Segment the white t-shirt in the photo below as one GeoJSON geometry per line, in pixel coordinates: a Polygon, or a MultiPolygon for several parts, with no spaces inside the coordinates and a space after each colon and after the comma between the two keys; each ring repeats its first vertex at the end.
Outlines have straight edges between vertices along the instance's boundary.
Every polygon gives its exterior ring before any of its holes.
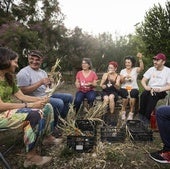
{"type": "Polygon", "coordinates": [[[126,68],[121,70],[120,73],[120,75],[125,76],[129,75],[129,77],[130,75],[132,80],[129,82],[130,81],[126,82],[125,82],[121,84],[121,88],[126,88],[126,86],[131,86],[132,89],[139,89],[137,82],[137,78],[138,74],[137,71],[137,67],[136,67],[132,68],[132,69],[130,73],[127,73],[126,68]]]}
{"type": "Polygon", "coordinates": [[[154,67],[149,68],[144,74],[143,77],[144,77],[149,80],[148,82],[148,86],[150,86],[152,88],[160,88],[166,86],[169,82],[170,84],[170,68],[169,68],[165,66],[164,67],[162,70],[158,70],[154,67]]]}
{"type": "MultiPolygon", "coordinates": [[[[30,66],[27,66],[25,67],[19,71],[16,77],[17,77],[17,84],[19,87],[22,86],[30,86],[35,83],[39,81],[43,78],[44,78],[48,77],[47,73],[43,70],[41,69],[37,70],[33,70],[30,66]]],[[[33,93],[29,94],[32,96],[44,96],[46,95],[45,90],[46,90],[46,86],[45,85],[41,85],[40,87],[36,89],[33,93]]]]}

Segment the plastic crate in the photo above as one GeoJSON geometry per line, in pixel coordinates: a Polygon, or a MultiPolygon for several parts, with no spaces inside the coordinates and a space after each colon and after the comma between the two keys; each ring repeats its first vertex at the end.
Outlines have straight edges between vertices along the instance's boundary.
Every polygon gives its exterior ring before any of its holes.
{"type": "Polygon", "coordinates": [[[153,131],[148,129],[148,128],[145,127],[142,121],[138,120],[128,120],[126,124],[127,124],[128,129],[131,135],[131,139],[135,141],[153,141],[153,131]]]}
{"type": "Polygon", "coordinates": [[[114,127],[112,126],[113,127],[107,126],[103,127],[101,127],[101,141],[104,142],[105,142],[105,141],[114,143],[115,142],[124,142],[124,141],[126,137],[126,133],[125,128],[117,128],[115,125],[114,127]]]}
{"type": "Polygon", "coordinates": [[[96,129],[97,123],[97,121],[87,120],[76,120],[75,124],[77,128],[78,128],[87,136],[96,136],[97,132],[97,127],[96,129]]]}
{"type": "Polygon", "coordinates": [[[81,153],[85,152],[86,153],[91,152],[93,149],[95,145],[96,147],[96,137],[92,136],[67,136],[67,145],[70,149],[71,148],[76,151],[81,153]]]}

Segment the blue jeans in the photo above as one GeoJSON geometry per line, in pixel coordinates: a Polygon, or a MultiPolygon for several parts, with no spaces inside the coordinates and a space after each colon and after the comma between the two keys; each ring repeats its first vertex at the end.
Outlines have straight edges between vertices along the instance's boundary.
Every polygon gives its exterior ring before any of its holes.
{"type": "Polygon", "coordinates": [[[58,122],[58,115],[61,115],[62,118],[65,118],[67,115],[69,109],[69,105],[72,104],[73,100],[73,96],[71,94],[63,93],[57,93],[53,94],[50,98],[50,102],[53,107],[54,113],[54,126],[56,126],[58,122]]]}
{"type": "Polygon", "coordinates": [[[94,101],[96,97],[96,92],[92,90],[86,93],[84,93],[80,91],[76,92],[76,94],[74,102],[74,106],[76,110],[76,113],[78,111],[85,97],[87,99],[89,106],[92,106],[94,101]]]}
{"type": "Polygon", "coordinates": [[[156,111],[156,117],[159,130],[162,141],[164,145],[164,146],[163,150],[168,151],[170,151],[170,106],[163,106],[159,107],[156,111]]]}

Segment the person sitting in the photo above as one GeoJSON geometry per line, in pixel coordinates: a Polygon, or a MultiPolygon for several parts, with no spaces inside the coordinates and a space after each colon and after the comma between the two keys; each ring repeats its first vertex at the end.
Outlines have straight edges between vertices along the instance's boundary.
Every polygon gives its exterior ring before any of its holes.
{"type": "Polygon", "coordinates": [[[120,71],[121,81],[120,95],[123,99],[122,107],[121,112],[121,116],[122,120],[125,120],[126,118],[126,109],[129,102],[130,108],[130,110],[128,115],[127,120],[132,120],[134,115],[134,112],[136,101],[138,98],[139,92],[139,88],[137,82],[137,78],[139,73],[144,69],[144,65],[142,59],[142,54],[140,53],[138,53],[137,56],[139,60],[139,67],[135,67],[135,63],[136,61],[134,57],[133,56],[129,56],[125,57],[124,61],[125,63],[125,69],[123,69],[120,71]]]}
{"type": "Polygon", "coordinates": [[[102,98],[105,105],[109,105],[109,109],[111,114],[114,113],[115,103],[117,101],[118,97],[118,90],[120,86],[120,77],[116,72],[118,66],[117,62],[112,61],[110,62],[109,63],[108,68],[108,72],[103,74],[101,81],[100,86],[102,89],[102,96],[103,94],[102,98]]]}
{"type": "Polygon", "coordinates": [[[85,98],[87,99],[88,104],[90,107],[92,106],[94,101],[96,97],[96,91],[95,93],[94,89],[97,85],[97,80],[98,78],[96,74],[92,69],[92,64],[90,59],[88,58],[83,58],[82,61],[82,70],[77,72],[76,77],[75,85],[78,90],[76,93],[74,102],[74,106],[77,113],[81,105],[85,98]]]}
{"type": "Polygon", "coordinates": [[[169,86],[170,84],[170,69],[164,65],[166,61],[166,56],[162,53],[160,53],[153,57],[153,62],[154,66],[150,68],[145,72],[141,81],[141,83],[145,90],[142,93],[140,97],[140,101],[139,118],[142,122],[143,121],[146,126],[150,125],[150,121],[151,113],[153,112],[158,101],[159,100],[165,98],[167,94],[166,92],[167,90],[167,86],[169,86]]]}
{"type": "MultiPolygon", "coordinates": [[[[51,84],[51,80],[48,76],[46,72],[40,68],[41,65],[43,61],[43,56],[41,52],[37,50],[33,50],[28,53],[28,61],[29,65],[21,69],[17,74],[17,84],[23,93],[32,96],[40,97],[45,96],[47,96],[46,92],[47,86],[51,84]]],[[[50,104],[53,106],[54,112],[54,122],[55,132],[57,135],[58,137],[58,127],[57,129],[58,121],[58,117],[60,114],[62,118],[66,118],[69,109],[69,105],[73,102],[73,97],[71,94],[67,93],[54,93],[49,99],[50,104]]]]}
{"type": "MultiPolygon", "coordinates": [[[[149,155],[152,159],[160,163],[170,163],[170,106],[160,106],[156,111],[156,117],[158,128],[160,135],[161,138],[163,143],[163,149],[155,152],[151,152],[149,155]]],[[[170,87],[169,88],[170,90],[170,87]]]]}
{"type": "Polygon", "coordinates": [[[53,110],[48,102],[48,97],[35,97],[24,95],[21,90],[17,87],[13,74],[15,73],[15,69],[18,68],[18,54],[13,51],[9,49],[4,47],[0,47],[0,128],[6,128],[11,129],[21,127],[23,126],[24,130],[24,141],[26,148],[26,158],[24,162],[24,167],[28,167],[34,165],[41,166],[51,161],[52,158],[48,156],[41,156],[36,153],[36,146],[38,142],[43,138],[43,145],[58,145],[63,140],[57,139],[51,135],[53,129],[52,125],[54,122],[53,114],[53,110]],[[14,102],[14,99],[10,96],[14,96],[23,102],[14,102]],[[41,121],[43,121],[41,129],[41,134],[38,129],[41,121]],[[40,135],[40,139],[38,139],[40,135]]]}

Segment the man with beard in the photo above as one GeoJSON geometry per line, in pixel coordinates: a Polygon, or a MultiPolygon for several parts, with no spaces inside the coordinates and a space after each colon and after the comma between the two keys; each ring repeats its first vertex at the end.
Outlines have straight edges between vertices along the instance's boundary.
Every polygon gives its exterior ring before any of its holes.
{"type": "Polygon", "coordinates": [[[170,81],[170,69],[164,65],[166,61],[166,56],[162,53],[160,53],[153,57],[153,62],[154,66],[150,68],[145,72],[141,81],[141,83],[145,90],[142,93],[140,97],[140,104],[139,117],[144,123],[147,127],[150,123],[150,120],[151,114],[155,108],[156,104],[157,104],[158,100],[165,98],[166,94],[167,95],[166,91],[169,89],[170,81]]]}
{"type": "MultiPolygon", "coordinates": [[[[41,52],[37,50],[31,50],[28,54],[28,61],[29,65],[23,68],[18,72],[17,77],[17,83],[19,87],[23,93],[32,96],[39,97],[46,96],[46,90],[47,86],[51,84],[51,80],[48,76],[46,72],[40,68],[42,63],[43,63],[43,56],[41,52]]],[[[67,93],[54,93],[49,99],[50,104],[53,106],[54,114],[54,128],[55,126],[54,134],[57,138],[59,134],[57,126],[58,124],[59,119],[58,117],[60,114],[62,118],[66,118],[67,114],[68,114],[69,106],[72,102],[73,101],[73,97],[71,94],[67,93]]]]}

